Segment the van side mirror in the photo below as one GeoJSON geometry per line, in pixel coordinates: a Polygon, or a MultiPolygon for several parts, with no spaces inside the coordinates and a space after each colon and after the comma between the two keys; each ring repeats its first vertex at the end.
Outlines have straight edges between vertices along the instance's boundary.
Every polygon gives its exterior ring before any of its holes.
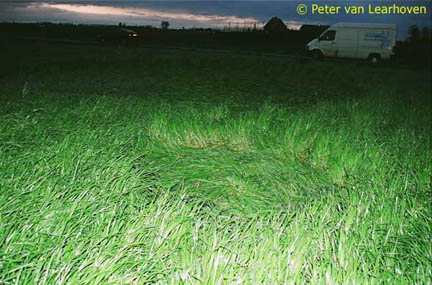
{"type": "Polygon", "coordinates": [[[321,41],[323,39],[320,37],[318,37],[318,41],[321,41]]]}

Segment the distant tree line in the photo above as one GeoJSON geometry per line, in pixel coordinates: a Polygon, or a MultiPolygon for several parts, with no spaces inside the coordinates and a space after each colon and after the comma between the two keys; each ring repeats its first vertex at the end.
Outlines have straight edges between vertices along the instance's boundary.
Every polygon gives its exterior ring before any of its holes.
{"type": "Polygon", "coordinates": [[[408,65],[412,65],[418,67],[432,67],[431,57],[432,49],[431,50],[432,31],[430,28],[426,27],[420,30],[415,24],[409,28],[409,37],[404,41],[399,41],[396,46],[396,60],[408,65]]]}

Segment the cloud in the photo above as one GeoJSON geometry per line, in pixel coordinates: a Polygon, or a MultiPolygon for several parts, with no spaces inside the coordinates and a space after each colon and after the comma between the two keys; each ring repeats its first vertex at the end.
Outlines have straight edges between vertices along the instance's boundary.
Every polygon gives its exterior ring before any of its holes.
{"type": "Polygon", "coordinates": [[[80,16],[87,15],[88,17],[107,16],[113,19],[124,18],[131,21],[144,23],[149,22],[159,22],[163,20],[172,21],[178,23],[182,22],[187,23],[193,23],[206,26],[221,26],[236,22],[257,22],[258,20],[253,17],[242,17],[231,15],[203,14],[177,11],[163,11],[154,9],[139,7],[119,7],[102,5],[86,4],[68,4],[46,3],[33,3],[28,7],[34,9],[42,9],[57,10],[57,12],[64,12],[82,15],[80,16]]]}

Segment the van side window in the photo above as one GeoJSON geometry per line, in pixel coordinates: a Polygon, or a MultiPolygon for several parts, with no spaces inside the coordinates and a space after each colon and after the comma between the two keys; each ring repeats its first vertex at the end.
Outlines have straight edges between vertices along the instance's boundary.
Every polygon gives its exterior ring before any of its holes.
{"type": "Polygon", "coordinates": [[[328,31],[323,35],[322,35],[320,39],[324,41],[331,41],[335,40],[336,32],[337,31],[331,30],[329,31],[328,31]]]}

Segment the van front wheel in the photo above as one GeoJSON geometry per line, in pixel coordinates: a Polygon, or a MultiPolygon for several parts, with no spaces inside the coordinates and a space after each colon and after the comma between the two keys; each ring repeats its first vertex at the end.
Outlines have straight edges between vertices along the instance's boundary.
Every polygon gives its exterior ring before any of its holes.
{"type": "Polygon", "coordinates": [[[381,60],[381,56],[378,54],[371,54],[370,56],[369,54],[368,60],[370,63],[375,64],[379,63],[381,60]]]}
{"type": "Polygon", "coordinates": [[[313,50],[312,53],[312,57],[317,60],[319,60],[323,58],[323,55],[321,51],[319,50],[313,50]]]}

